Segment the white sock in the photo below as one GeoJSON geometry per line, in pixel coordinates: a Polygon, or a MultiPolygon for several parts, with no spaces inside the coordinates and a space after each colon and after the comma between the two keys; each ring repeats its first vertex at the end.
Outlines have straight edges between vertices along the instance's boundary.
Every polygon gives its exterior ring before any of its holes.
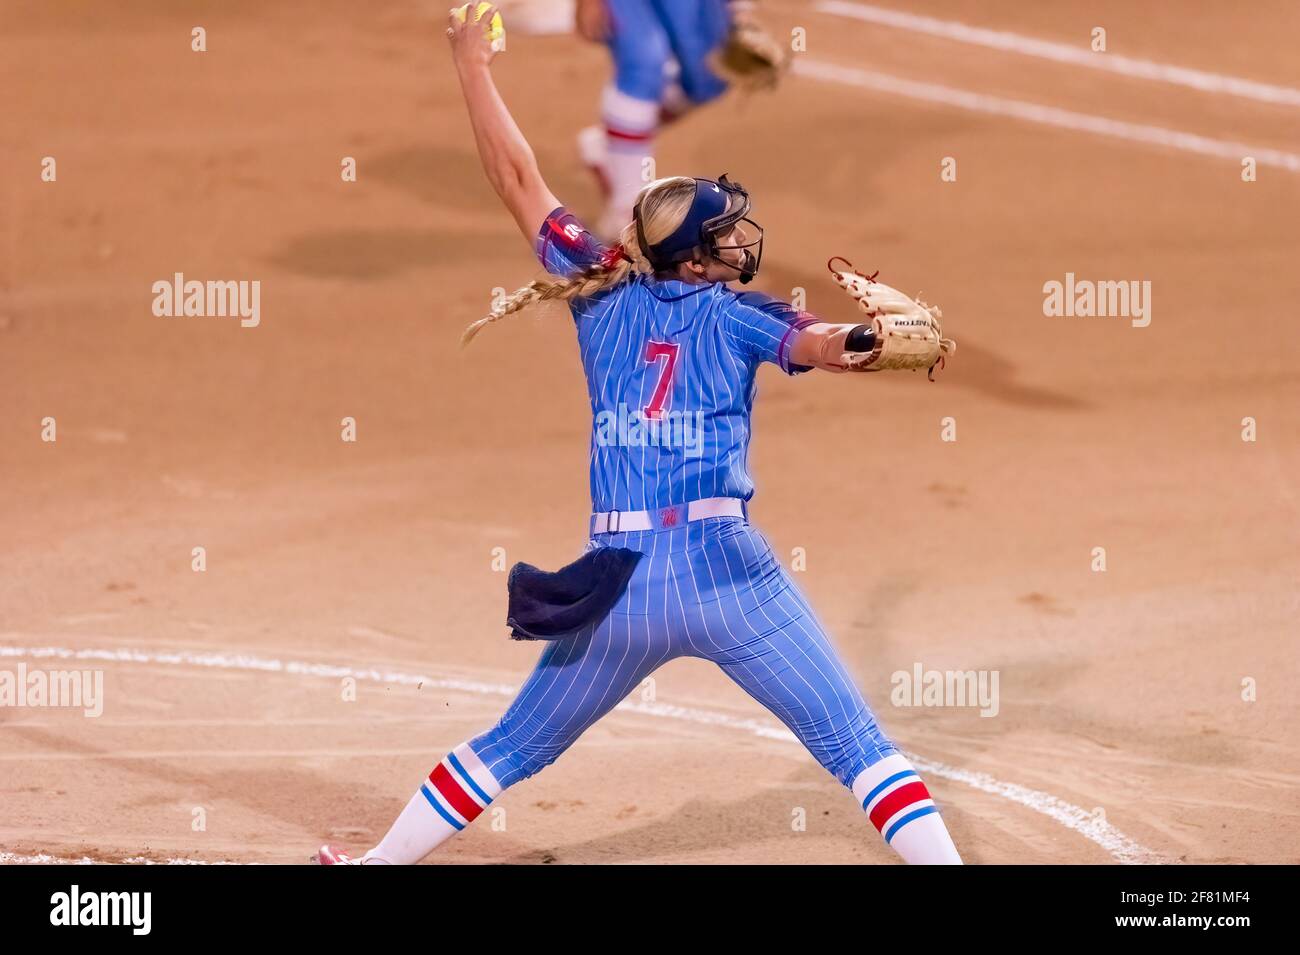
{"type": "Polygon", "coordinates": [[[380,843],[362,857],[361,864],[416,864],[439,845],[473,821],[503,789],[466,742],[462,743],[438,764],[398,817],[380,843]]]}
{"type": "Polygon", "coordinates": [[[637,192],[653,178],[653,168],[645,162],[654,156],[654,137],[659,125],[660,104],[654,101],[636,99],[621,92],[611,84],[605,88],[602,97],[602,117],[606,138],[605,170],[610,190],[609,201],[602,221],[607,232],[612,227],[620,228],[630,222],[637,192]]]}
{"type": "Polygon", "coordinates": [[[909,864],[963,864],[961,859],[933,800],[914,768],[904,756],[895,754],[881,760],[864,770],[853,782],[852,791],[888,844],[909,864]]]}

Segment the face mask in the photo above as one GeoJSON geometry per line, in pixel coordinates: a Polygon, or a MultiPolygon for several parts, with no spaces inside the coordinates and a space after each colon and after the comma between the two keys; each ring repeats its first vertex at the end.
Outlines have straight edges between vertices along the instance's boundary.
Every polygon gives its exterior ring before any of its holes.
{"type": "Polygon", "coordinates": [[[718,245],[715,238],[711,246],[710,252],[716,260],[739,273],[738,279],[741,284],[748,284],[757,275],[761,262],[764,234],[762,227],[747,217],[739,220],[752,226],[757,232],[757,238],[742,245],[718,245]],[[732,264],[721,257],[719,253],[728,250],[739,250],[741,260],[739,265],[732,264]]]}

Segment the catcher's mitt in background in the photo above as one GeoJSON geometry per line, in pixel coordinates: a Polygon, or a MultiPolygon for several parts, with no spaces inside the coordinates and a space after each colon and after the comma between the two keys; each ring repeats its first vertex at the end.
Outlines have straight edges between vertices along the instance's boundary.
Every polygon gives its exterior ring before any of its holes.
{"type": "Polygon", "coordinates": [[[930,306],[876,280],[875,273],[869,276],[855,270],[848,261],[838,256],[828,260],[828,267],[838,284],[856,300],[860,309],[872,319],[875,332],[875,345],[870,352],[845,353],[842,360],[849,371],[877,371],[897,369],[927,369],[931,381],[936,367],[942,368],[947,357],[956,351],[956,342],[942,336],[941,311],[937,306],[930,306]],[[835,269],[837,259],[846,267],[835,269]]]}
{"type": "Polygon", "coordinates": [[[732,24],[727,40],[714,56],[713,65],[716,71],[734,85],[749,90],[772,89],[789,63],[789,50],[759,23],[753,12],[753,3],[746,0],[735,0],[731,5],[732,24]]]}

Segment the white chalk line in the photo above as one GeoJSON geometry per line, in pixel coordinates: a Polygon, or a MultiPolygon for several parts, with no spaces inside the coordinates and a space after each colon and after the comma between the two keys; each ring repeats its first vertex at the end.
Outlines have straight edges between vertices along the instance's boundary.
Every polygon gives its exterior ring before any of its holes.
{"type": "Polygon", "coordinates": [[[792,67],[796,73],[807,78],[846,85],[986,114],[1009,117],[1029,122],[1237,161],[1252,156],[1258,163],[1279,167],[1291,172],[1300,172],[1300,154],[1203,136],[1197,134],[1077,112],[1020,100],[1016,100],[809,59],[798,59],[792,67]]]}
{"type": "Polygon", "coordinates": [[[150,865],[241,865],[246,863],[223,861],[211,861],[175,858],[170,858],[159,861],[140,856],[129,857],[115,862],[107,862],[84,856],[79,858],[58,857],[43,853],[27,855],[0,851],[0,865],[92,865],[115,864],[150,865]]]}
{"type": "Polygon", "coordinates": [[[1300,89],[1266,83],[1107,52],[1094,52],[1090,45],[1074,45],[1040,39],[1010,32],[977,27],[958,22],[841,0],[823,0],[815,5],[818,12],[859,20],[1007,52],[1011,52],[1140,79],[1177,85],[1213,94],[1228,95],[1276,105],[1300,106],[1300,89]]]}
{"type": "MultiPolygon", "coordinates": [[[[396,670],[350,667],[331,664],[281,660],[240,653],[119,649],[72,649],[68,648],[0,646],[0,658],[52,659],[65,661],[212,667],[218,669],[255,671],[340,679],[347,677],[366,682],[421,687],[426,686],[469,693],[513,698],[518,688],[512,685],[459,678],[439,678],[396,670]]],[[[1165,861],[1159,854],[1131,839],[1095,813],[1038,790],[995,779],[987,774],[958,768],[912,754],[906,755],[920,771],[1007,799],[1050,818],[1095,844],[1121,864],[1151,864],[1165,861]]],[[[759,737],[799,745],[797,737],[785,727],[773,722],[735,716],[723,712],[654,702],[623,700],[614,710],[741,731],[759,737]]]]}

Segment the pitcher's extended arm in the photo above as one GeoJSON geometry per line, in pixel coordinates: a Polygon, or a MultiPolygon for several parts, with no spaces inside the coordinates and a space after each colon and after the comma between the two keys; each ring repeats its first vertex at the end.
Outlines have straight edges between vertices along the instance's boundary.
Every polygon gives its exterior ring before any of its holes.
{"type": "Polygon", "coordinates": [[[463,22],[450,15],[447,33],[483,168],[490,183],[515,220],[530,248],[544,220],[560,203],[543,180],[533,152],[497,90],[490,71],[490,63],[495,55],[484,28],[496,11],[495,6],[480,18],[468,15],[463,22]]]}

